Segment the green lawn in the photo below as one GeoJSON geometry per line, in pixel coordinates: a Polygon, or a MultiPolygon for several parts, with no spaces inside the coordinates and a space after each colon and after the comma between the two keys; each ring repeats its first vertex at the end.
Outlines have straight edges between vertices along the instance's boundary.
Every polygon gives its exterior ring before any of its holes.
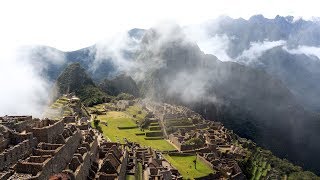
{"type": "Polygon", "coordinates": [[[200,177],[205,176],[211,173],[214,173],[214,170],[212,169],[199,159],[197,159],[197,164],[196,162],[197,169],[195,169],[193,161],[196,159],[196,156],[174,156],[164,155],[167,160],[180,172],[184,179],[192,179],[200,177]]]}
{"type": "Polygon", "coordinates": [[[135,180],[135,176],[133,175],[127,175],[126,178],[126,180],[135,180]]]}
{"type": "Polygon", "coordinates": [[[130,114],[131,115],[136,115],[136,119],[135,117],[134,120],[141,121],[146,117],[147,114],[148,113],[137,106],[135,105],[133,106],[131,106],[126,109],[126,112],[130,114]],[[137,112],[141,111],[141,113],[140,114],[137,112]]]}
{"type": "MultiPolygon", "coordinates": [[[[139,128],[125,129],[120,130],[118,127],[131,127],[136,126],[135,122],[131,119],[133,118],[125,112],[112,111],[108,111],[106,115],[98,115],[96,119],[98,119],[102,122],[107,122],[107,126],[100,124],[103,131],[103,134],[108,137],[111,141],[115,141],[116,143],[119,139],[120,142],[124,142],[123,138],[126,138],[131,141],[136,142],[143,146],[149,146],[155,149],[162,150],[175,150],[175,149],[170,143],[163,139],[151,140],[147,140],[143,138],[147,137],[143,135],[138,136],[134,134],[138,133],[142,133],[141,132],[139,128]]],[[[144,132],[148,132],[147,130],[144,132]]]]}

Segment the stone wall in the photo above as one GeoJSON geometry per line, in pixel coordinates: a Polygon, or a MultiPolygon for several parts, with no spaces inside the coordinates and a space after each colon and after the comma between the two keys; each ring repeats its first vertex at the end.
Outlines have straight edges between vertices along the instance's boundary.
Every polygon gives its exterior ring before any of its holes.
{"type": "Polygon", "coordinates": [[[205,159],[205,158],[198,154],[197,155],[197,159],[199,159],[206,164],[211,168],[213,169],[213,167],[212,163],[211,163],[205,159]]]}
{"type": "Polygon", "coordinates": [[[10,176],[13,176],[11,175],[15,172],[12,170],[8,171],[6,171],[0,172],[0,180],[8,180],[10,176]]]}
{"type": "Polygon", "coordinates": [[[83,155],[83,160],[82,164],[78,167],[74,174],[76,180],[86,180],[89,174],[90,168],[97,155],[98,149],[98,142],[96,138],[90,145],[90,151],[89,151],[83,155]]]}
{"type": "Polygon", "coordinates": [[[82,138],[80,131],[76,131],[73,136],[69,137],[66,141],[66,144],[60,148],[58,152],[55,155],[55,156],[50,159],[50,161],[45,164],[44,165],[43,169],[40,175],[39,174],[39,179],[47,179],[53,174],[63,171],[72,158],[74,153],[79,145],[82,138]]]}
{"type": "Polygon", "coordinates": [[[127,151],[126,149],[123,155],[123,158],[121,166],[119,173],[119,175],[118,179],[120,180],[124,179],[122,180],[126,179],[126,172],[127,166],[128,156],[129,156],[127,151]]]}
{"type": "Polygon", "coordinates": [[[75,123],[76,122],[77,116],[64,116],[63,119],[64,123],[75,123]]]}
{"type": "Polygon", "coordinates": [[[64,124],[62,120],[58,121],[54,121],[53,125],[52,123],[51,120],[42,120],[45,121],[40,123],[42,124],[38,124],[38,127],[40,128],[32,128],[31,131],[33,134],[33,136],[37,138],[39,143],[40,142],[55,143],[58,137],[57,135],[62,134],[64,129],[64,124]]]}
{"type": "Polygon", "coordinates": [[[90,126],[91,126],[89,122],[87,123],[77,125],[75,126],[81,130],[88,130],[90,126]]]}
{"type": "Polygon", "coordinates": [[[0,154],[0,169],[1,171],[6,168],[15,163],[20,159],[24,158],[30,155],[32,151],[33,144],[32,140],[26,140],[6,150],[0,154]]]}
{"type": "Polygon", "coordinates": [[[5,116],[1,118],[4,120],[2,121],[4,122],[0,123],[11,129],[13,129],[17,131],[17,132],[21,132],[25,130],[29,124],[31,124],[33,121],[32,116],[5,116]]]}
{"type": "Polygon", "coordinates": [[[199,147],[194,145],[190,145],[184,144],[179,141],[178,137],[177,137],[172,134],[169,135],[169,140],[177,147],[179,151],[188,151],[193,150],[199,148],[201,147],[199,147]]]}
{"type": "Polygon", "coordinates": [[[33,139],[33,135],[30,131],[29,133],[12,133],[10,137],[10,143],[15,144],[17,144],[25,140],[29,139],[33,139]]]}
{"type": "Polygon", "coordinates": [[[1,152],[6,149],[9,144],[9,140],[4,138],[0,136],[0,152],[1,152]]]}
{"type": "Polygon", "coordinates": [[[178,148],[179,152],[181,148],[181,143],[179,141],[177,137],[176,137],[172,134],[170,134],[169,136],[169,140],[178,148]]]}
{"type": "MultiPolygon", "coordinates": [[[[17,168],[16,172],[19,173],[32,174],[35,176],[31,179],[47,179],[52,175],[63,171],[72,158],[74,153],[79,145],[82,139],[82,135],[81,135],[80,131],[75,131],[72,136],[68,137],[66,140],[66,144],[65,144],[61,146],[57,147],[59,145],[54,145],[50,146],[49,144],[44,143],[39,145],[39,148],[55,149],[56,150],[41,150],[48,153],[48,152],[52,153],[53,152],[52,156],[47,156],[45,157],[50,157],[43,162],[40,159],[39,161],[31,160],[34,162],[29,162],[30,158],[28,160],[18,163],[16,167],[17,168]]],[[[45,153],[39,155],[44,156],[45,153]]],[[[41,149],[38,151],[40,152],[41,149]]]]}

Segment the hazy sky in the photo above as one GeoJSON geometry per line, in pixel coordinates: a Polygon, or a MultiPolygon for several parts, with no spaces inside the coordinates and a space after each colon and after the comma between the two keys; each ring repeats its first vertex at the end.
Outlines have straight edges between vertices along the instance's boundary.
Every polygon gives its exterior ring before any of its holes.
{"type": "Polygon", "coordinates": [[[50,1],[44,0],[8,0],[6,1],[0,0],[0,47],[11,45],[11,46],[27,44],[39,44],[48,45],[63,50],[75,50],[93,44],[97,41],[115,34],[116,32],[123,31],[136,27],[143,28],[148,28],[160,21],[174,21],[181,25],[196,24],[215,18],[220,15],[228,15],[235,18],[240,17],[247,18],[255,14],[262,14],[267,17],[271,18],[278,14],[285,16],[288,15],[301,16],[307,19],[313,16],[320,16],[319,6],[316,0],[242,0],[223,0],[219,1],[209,0],[198,0],[194,1],[182,0],[163,0],[159,1],[151,0],[117,0],[109,1],[105,0],[101,1],[90,0],[86,1],[78,0],[54,0],[50,1]]]}

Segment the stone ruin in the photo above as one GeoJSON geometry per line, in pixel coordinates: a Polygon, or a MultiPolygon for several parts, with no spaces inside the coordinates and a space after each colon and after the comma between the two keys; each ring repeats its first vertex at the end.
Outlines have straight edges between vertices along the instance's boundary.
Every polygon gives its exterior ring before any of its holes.
{"type": "Polygon", "coordinates": [[[189,118],[194,119],[203,120],[202,116],[186,107],[182,106],[177,106],[169,104],[163,103],[159,103],[146,100],[139,103],[143,104],[141,106],[145,107],[145,108],[153,113],[158,119],[162,121],[166,121],[174,119],[187,119],[189,118]]]}
{"type": "MultiPolygon", "coordinates": [[[[121,144],[107,141],[103,138],[101,133],[89,126],[83,128],[81,125],[90,123],[86,117],[70,116],[64,117],[60,120],[42,119],[29,119],[27,124],[21,128],[21,132],[12,129],[0,124],[0,180],[5,180],[26,179],[31,180],[54,179],[80,180],[91,179],[107,180],[112,179],[125,179],[127,175],[132,175],[136,177],[144,172],[148,172],[151,179],[155,177],[159,179],[169,179],[166,177],[174,177],[170,179],[177,179],[177,171],[170,172],[171,167],[164,168],[161,164],[163,160],[159,160],[159,156],[151,148],[141,148],[139,144],[128,142],[125,144],[121,144]],[[138,163],[142,163],[143,167],[143,172],[138,172],[138,163]]],[[[7,122],[9,118],[2,118],[7,122]]]]}
{"type": "MultiPolygon", "coordinates": [[[[141,175],[147,179],[168,180],[182,179],[180,173],[168,162],[164,159],[162,154],[148,147],[141,147],[136,143],[127,141],[123,144],[106,141],[101,133],[91,127],[89,118],[80,113],[63,117],[59,120],[43,119],[36,119],[31,116],[8,116],[0,117],[0,180],[13,179],[27,179],[31,180],[54,179],[82,180],[87,179],[111,180],[124,179],[128,176],[135,176],[141,175]],[[143,172],[139,172],[141,166],[143,172]]],[[[245,179],[243,174],[236,160],[244,158],[247,154],[243,148],[249,148],[255,146],[225,128],[222,123],[205,120],[197,113],[183,106],[177,106],[161,103],[156,103],[149,101],[139,100],[135,102],[148,113],[145,121],[158,123],[166,138],[178,149],[179,153],[196,154],[198,158],[216,170],[215,174],[206,179],[245,179]],[[176,125],[175,131],[169,134],[166,132],[170,125],[174,126],[175,120],[181,120],[184,126],[176,125]],[[188,143],[192,139],[199,139],[203,143],[196,145],[188,143]],[[241,146],[232,144],[236,140],[241,146]]],[[[134,101],[118,101],[108,106],[104,106],[105,110],[126,110],[134,101]]],[[[74,99],[75,103],[79,103],[77,99],[74,99]]],[[[71,99],[74,95],[69,95],[71,99]]]]}
{"type": "Polygon", "coordinates": [[[5,115],[7,116],[0,117],[0,125],[3,125],[9,128],[18,132],[22,132],[27,126],[33,122],[33,120],[32,116],[9,116],[5,115]]]}
{"type": "Polygon", "coordinates": [[[186,143],[192,139],[198,139],[204,142],[205,139],[203,135],[203,131],[199,130],[186,131],[183,129],[179,129],[179,131],[171,134],[170,133],[169,138],[170,142],[174,144],[180,152],[194,150],[202,148],[205,146],[205,143],[198,145],[194,145],[188,144],[186,143]]]}
{"type": "MultiPolygon", "coordinates": [[[[21,132],[18,132],[0,124],[0,179],[48,179],[58,173],[63,173],[72,179],[87,179],[91,176],[93,180],[97,171],[96,162],[98,151],[98,142],[97,137],[94,131],[87,128],[86,130],[81,130],[75,125],[70,122],[70,118],[58,121],[47,119],[40,120],[38,119],[28,120],[29,122],[21,132]]],[[[9,120],[6,117],[1,119],[9,120]]]]}
{"type": "Polygon", "coordinates": [[[146,148],[138,146],[140,145],[136,145],[131,148],[130,157],[134,158],[135,159],[130,162],[138,162],[142,164],[142,167],[144,171],[144,176],[149,178],[148,179],[169,180],[173,180],[182,179],[182,177],[178,171],[168,162],[162,157],[163,155],[159,152],[155,151],[151,148],[146,148]]]}
{"type": "Polygon", "coordinates": [[[246,179],[239,166],[237,163],[236,159],[242,159],[247,155],[243,148],[249,148],[254,145],[245,141],[240,138],[231,131],[224,128],[222,123],[213,121],[205,120],[197,113],[183,106],[178,106],[162,103],[157,103],[146,100],[140,102],[141,106],[152,113],[159,122],[164,132],[169,128],[174,127],[175,131],[167,136],[169,141],[177,148],[180,153],[196,153],[201,160],[217,171],[216,175],[206,178],[213,179],[246,179]],[[198,138],[203,144],[197,146],[186,142],[193,138],[198,138]],[[241,146],[237,146],[232,143],[236,140],[241,144],[241,146]],[[176,125],[176,121],[180,121],[183,126],[176,125]]]}

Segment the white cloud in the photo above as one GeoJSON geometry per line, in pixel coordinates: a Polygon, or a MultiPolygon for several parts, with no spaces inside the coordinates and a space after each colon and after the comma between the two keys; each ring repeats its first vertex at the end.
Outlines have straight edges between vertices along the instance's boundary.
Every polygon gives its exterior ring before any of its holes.
{"type": "Polygon", "coordinates": [[[283,49],[292,54],[304,54],[310,56],[315,56],[319,58],[320,60],[320,47],[306,46],[302,45],[304,46],[298,46],[297,48],[293,49],[289,49],[285,46],[284,45],[283,49]]]}
{"type": "Polygon", "coordinates": [[[194,71],[191,77],[190,72],[186,72],[182,71],[177,73],[175,77],[169,81],[167,87],[168,85],[167,93],[172,96],[178,97],[179,98],[184,102],[188,103],[193,102],[198,102],[205,98],[207,102],[218,102],[218,100],[215,96],[214,94],[208,94],[207,89],[207,87],[209,83],[209,79],[213,77],[208,76],[209,73],[204,71],[202,68],[201,70],[194,71]]]}
{"type": "Polygon", "coordinates": [[[250,44],[250,48],[243,51],[241,55],[235,59],[240,60],[245,60],[245,62],[250,62],[256,59],[261,56],[264,52],[268,50],[278,46],[282,46],[286,44],[286,41],[282,40],[276,41],[270,41],[266,40],[262,42],[251,42],[250,44]]]}
{"type": "Polygon", "coordinates": [[[131,59],[126,58],[123,51],[132,52],[137,51],[139,47],[139,40],[129,37],[128,33],[126,32],[122,32],[124,33],[118,33],[115,37],[102,40],[96,43],[94,48],[95,54],[94,61],[91,67],[90,71],[95,71],[102,61],[111,60],[118,69],[120,71],[127,71],[131,69],[132,69],[135,64],[134,63],[131,59]]]}
{"type": "Polygon", "coordinates": [[[8,114],[9,115],[14,115],[31,114],[39,117],[42,113],[42,109],[46,104],[49,98],[50,88],[49,90],[50,85],[48,81],[41,77],[37,68],[28,61],[26,56],[20,56],[20,53],[13,48],[5,48],[6,52],[4,55],[2,52],[0,59],[1,63],[0,70],[0,82],[1,86],[0,91],[0,116],[8,114]]]}
{"type": "Polygon", "coordinates": [[[193,26],[189,26],[185,28],[184,27],[184,32],[191,41],[196,42],[199,47],[204,53],[208,54],[212,54],[216,56],[219,60],[224,61],[229,61],[232,59],[228,56],[227,51],[229,46],[230,40],[228,36],[226,34],[220,35],[217,34],[213,36],[210,36],[209,32],[205,30],[208,29],[202,26],[195,25],[193,26]]]}
{"type": "Polygon", "coordinates": [[[236,18],[240,17],[247,18],[255,14],[262,14],[267,17],[274,17],[278,14],[286,16],[286,15],[301,16],[305,18],[309,18],[313,16],[320,16],[318,9],[316,0],[293,1],[289,0],[265,0],[261,1],[251,0],[246,0],[240,1],[230,0],[220,1],[216,0],[188,1],[179,0],[175,1],[165,0],[160,1],[138,0],[133,1],[129,0],[110,1],[96,0],[92,1],[82,0],[70,0],[66,1],[60,0],[53,1],[45,0],[30,0],[26,1],[10,0],[10,1],[0,1],[0,11],[1,33],[0,35],[1,43],[6,42],[14,41],[20,44],[41,44],[48,45],[63,50],[74,50],[88,46],[106,37],[110,37],[114,36],[116,32],[124,31],[134,27],[147,28],[151,27],[158,22],[162,20],[173,20],[181,25],[185,25],[203,22],[217,17],[223,14],[236,18]]]}

